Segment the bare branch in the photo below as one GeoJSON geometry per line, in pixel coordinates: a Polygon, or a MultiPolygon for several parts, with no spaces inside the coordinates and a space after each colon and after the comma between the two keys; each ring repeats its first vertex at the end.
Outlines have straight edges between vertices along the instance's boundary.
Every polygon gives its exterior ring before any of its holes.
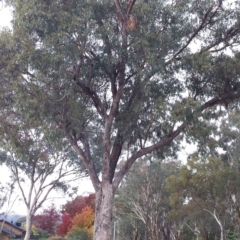
{"type": "Polygon", "coordinates": [[[121,23],[125,18],[121,8],[119,0],[115,0],[115,4],[118,18],[121,23]]]}
{"type": "Polygon", "coordinates": [[[140,150],[129,158],[128,158],[123,166],[118,173],[116,173],[113,183],[114,188],[115,192],[122,179],[128,171],[132,165],[135,161],[137,159],[154,151],[155,150],[167,145],[168,144],[172,142],[176,137],[184,131],[187,125],[186,123],[182,123],[176,130],[172,132],[162,140],[157,143],[150,146],[146,148],[144,148],[140,150]]]}
{"type": "Polygon", "coordinates": [[[136,1],[137,0],[129,0],[128,6],[127,9],[127,14],[126,14],[128,18],[129,14],[131,14],[132,9],[136,1]]]}
{"type": "Polygon", "coordinates": [[[96,109],[102,118],[103,119],[105,119],[107,117],[106,112],[104,108],[103,103],[102,104],[101,100],[95,91],[92,90],[87,86],[81,82],[77,80],[77,82],[76,82],[78,86],[82,89],[85,94],[90,97],[90,100],[91,98],[93,102],[96,109]]]}
{"type": "Polygon", "coordinates": [[[169,62],[173,59],[174,59],[187,48],[192,41],[198,34],[199,32],[205,28],[205,26],[210,22],[207,22],[207,19],[212,10],[213,6],[210,6],[209,8],[204,15],[204,16],[200,25],[199,26],[193,33],[187,41],[185,45],[176,53],[173,56],[169,62]]]}
{"type": "MultiPolygon", "coordinates": [[[[99,179],[96,172],[93,162],[91,158],[89,159],[86,155],[82,148],[78,145],[77,141],[72,138],[66,128],[64,130],[67,138],[74,149],[78,154],[81,158],[81,160],[85,168],[86,168],[93,183],[95,190],[99,189],[100,180],[99,179]]],[[[87,154],[91,153],[87,151],[87,154]]],[[[85,146],[87,146],[86,144],[85,146]]],[[[85,140],[86,142],[86,139],[85,140]]]]}

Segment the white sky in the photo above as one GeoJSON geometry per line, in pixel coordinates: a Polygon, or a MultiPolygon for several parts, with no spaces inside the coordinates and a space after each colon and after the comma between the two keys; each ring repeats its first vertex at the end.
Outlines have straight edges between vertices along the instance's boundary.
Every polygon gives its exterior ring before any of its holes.
{"type": "Polygon", "coordinates": [[[12,18],[12,16],[11,12],[9,8],[4,7],[2,1],[0,1],[0,28],[8,26],[9,27],[10,27],[10,23],[12,18]]]}

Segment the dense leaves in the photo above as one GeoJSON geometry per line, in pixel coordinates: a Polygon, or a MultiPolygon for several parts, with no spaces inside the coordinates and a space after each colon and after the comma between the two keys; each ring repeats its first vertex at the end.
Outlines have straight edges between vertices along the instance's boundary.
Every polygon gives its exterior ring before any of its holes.
{"type": "MultiPolygon", "coordinates": [[[[193,222],[195,220],[199,230],[199,235],[203,236],[207,230],[209,235],[213,229],[208,227],[205,219],[205,225],[203,222],[201,227],[198,219],[201,215],[212,222],[211,225],[218,225],[217,235],[220,239],[224,239],[224,231],[230,228],[231,230],[239,231],[239,208],[238,204],[240,187],[239,186],[240,181],[239,176],[239,171],[227,165],[219,158],[209,158],[204,162],[199,162],[195,160],[189,160],[186,166],[182,166],[178,174],[179,175],[172,176],[168,178],[168,188],[170,192],[172,192],[170,199],[170,203],[173,208],[183,208],[182,213],[178,212],[183,217],[189,215],[193,222]],[[213,222],[214,219],[215,224],[213,222]]],[[[173,213],[176,218],[176,212],[174,209],[173,213]]]]}
{"type": "MultiPolygon", "coordinates": [[[[34,1],[28,2],[10,1],[15,8],[14,15],[13,35],[9,33],[2,33],[2,47],[8,49],[13,58],[5,60],[9,68],[16,68],[20,71],[13,72],[21,79],[15,86],[22,85],[20,89],[14,91],[20,92],[18,97],[25,101],[22,110],[32,119],[46,118],[65,131],[71,143],[84,149],[86,141],[91,148],[91,152],[94,169],[102,165],[99,156],[103,156],[103,149],[100,141],[105,129],[106,116],[111,113],[114,120],[111,124],[112,132],[119,132],[116,136],[108,139],[113,147],[114,137],[120,148],[124,154],[124,143],[128,143],[128,150],[132,153],[145,147],[148,141],[157,142],[173,132],[175,123],[186,121],[188,123],[199,121],[199,115],[195,113],[197,109],[204,109],[219,103],[229,104],[238,92],[239,67],[238,54],[233,57],[222,54],[214,54],[210,52],[219,52],[223,49],[238,43],[239,21],[233,18],[237,15],[237,4],[234,9],[229,5],[222,8],[222,2],[211,5],[209,1],[199,3],[190,1],[184,1],[171,5],[162,1],[136,2],[131,17],[136,15],[137,21],[136,29],[125,33],[116,19],[115,5],[111,2],[91,1],[48,2],[44,1],[34,1]],[[201,49],[195,53],[191,53],[190,43],[194,39],[198,40],[201,49]],[[111,107],[116,99],[118,103],[118,114],[111,107]],[[211,98],[216,100],[207,105],[203,104],[211,98]],[[121,105],[116,97],[117,91],[121,100],[121,105]],[[125,76],[124,83],[120,81],[121,76],[125,76]],[[211,27],[211,34],[204,30],[211,27]]],[[[3,72],[7,74],[6,66],[2,63],[3,72]]],[[[128,5],[123,4],[123,10],[128,5]]],[[[117,144],[113,150],[117,151],[117,144]]]]}
{"type": "Polygon", "coordinates": [[[174,226],[175,222],[171,220],[170,216],[171,207],[169,204],[169,194],[166,189],[166,184],[165,182],[166,178],[172,174],[176,173],[179,165],[177,162],[171,161],[167,163],[162,163],[156,160],[150,161],[144,159],[144,160],[137,162],[119,190],[117,197],[116,195],[115,214],[119,229],[119,235],[120,239],[130,238],[135,239],[170,239],[170,236],[176,235],[178,228],[174,226]]]}
{"type": "Polygon", "coordinates": [[[77,227],[73,229],[72,230],[69,234],[69,237],[74,239],[81,240],[91,240],[92,238],[92,237],[87,231],[80,228],[77,228],[77,227]]]}
{"type": "Polygon", "coordinates": [[[75,215],[75,216],[72,221],[73,224],[72,229],[71,229],[69,234],[71,235],[71,233],[75,231],[76,228],[84,230],[90,234],[91,235],[93,235],[93,231],[94,217],[94,212],[92,208],[88,206],[84,208],[83,208],[81,212],[81,213],[75,215]]]}
{"type": "Polygon", "coordinates": [[[84,208],[88,206],[94,209],[95,201],[95,194],[92,193],[87,196],[78,196],[73,200],[68,202],[62,206],[62,211],[66,213],[72,218],[77,214],[81,213],[84,208]]]}
{"type": "Polygon", "coordinates": [[[42,213],[39,214],[34,216],[33,221],[33,225],[36,227],[41,229],[45,231],[50,235],[54,235],[56,233],[56,229],[60,218],[59,214],[54,205],[52,205],[52,206],[48,208],[43,210],[42,213]]]}
{"type": "MultiPolygon", "coordinates": [[[[107,240],[111,238],[111,225],[113,198],[120,183],[136,160],[155,151],[162,158],[175,154],[183,137],[188,141],[202,143],[209,137],[208,120],[224,115],[226,111],[219,111],[219,105],[227,107],[240,98],[239,81],[239,55],[238,51],[240,30],[239,13],[239,2],[206,0],[200,1],[184,0],[178,1],[146,0],[114,0],[81,0],[57,1],[35,0],[28,1],[8,0],[13,9],[13,31],[2,30],[0,38],[0,74],[3,85],[1,92],[1,121],[8,127],[6,119],[17,123],[19,112],[29,125],[40,126],[61,145],[64,141],[74,149],[78,157],[72,160],[80,165],[80,160],[89,174],[96,192],[96,200],[95,239],[107,240]],[[101,179],[98,177],[101,170],[101,179]]],[[[15,124],[7,130],[14,135],[11,130],[19,125],[15,124]]]]}
{"type": "Polygon", "coordinates": [[[62,219],[61,223],[58,227],[57,233],[61,236],[70,236],[76,238],[80,231],[81,232],[86,233],[89,238],[93,235],[93,231],[94,215],[95,214],[94,209],[95,194],[92,193],[87,196],[78,196],[74,199],[72,201],[68,201],[65,205],[62,206],[62,219]]]}
{"type": "Polygon", "coordinates": [[[66,236],[70,229],[71,229],[72,225],[72,220],[70,216],[66,213],[63,213],[61,217],[61,223],[58,227],[57,234],[60,236],[66,236]]]}

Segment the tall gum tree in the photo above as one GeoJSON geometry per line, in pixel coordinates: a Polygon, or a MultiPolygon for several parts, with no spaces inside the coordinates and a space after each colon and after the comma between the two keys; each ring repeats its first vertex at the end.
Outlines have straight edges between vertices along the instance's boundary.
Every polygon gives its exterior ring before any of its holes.
{"type": "Polygon", "coordinates": [[[13,31],[1,31],[0,48],[1,53],[0,68],[1,77],[14,89],[15,104],[30,120],[35,119],[40,125],[44,122],[49,122],[53,129],[58,128],[64,133],[64,137],[58,140],[66,139],[79,156],[89,175],[96,192],[94,240],[110,240],[112,234],[111,227],[113,199],[120,182],[136,160],[155,151],[162,153],[176,145],[184,135],[187,140],[194,140],[198,131],[207,135],[207,126],[204,120],[216,117],[217,105],[228,105],[240,98],[239,79],[239,55],[236,51],[240,37],[239,3],[231,4],[228,0],[214,1],[205,0],[201,1],[186,0],[174,1],[152,0],[81,0],[60,0],[56,1],[36,0],[27,1],[9,0],[8,2],[13,8],[13,31]],[[224,54],[226,49],[234,50],[231,57],[224,54]],[[98,174],[100,169],[101,179],[98,174]]]}

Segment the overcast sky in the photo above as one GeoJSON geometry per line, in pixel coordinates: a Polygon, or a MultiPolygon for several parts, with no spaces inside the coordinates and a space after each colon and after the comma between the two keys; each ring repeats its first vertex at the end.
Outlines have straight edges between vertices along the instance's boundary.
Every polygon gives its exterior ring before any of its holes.
{"type": "Polygon", "coordinates": [[[4,7],[2,3],[0,1],[0,25],[1,29],[3,27],[9,26],[8,27],[10,26],[10,22],[12,17],[11,10],[8,8],[4,7]]]}

